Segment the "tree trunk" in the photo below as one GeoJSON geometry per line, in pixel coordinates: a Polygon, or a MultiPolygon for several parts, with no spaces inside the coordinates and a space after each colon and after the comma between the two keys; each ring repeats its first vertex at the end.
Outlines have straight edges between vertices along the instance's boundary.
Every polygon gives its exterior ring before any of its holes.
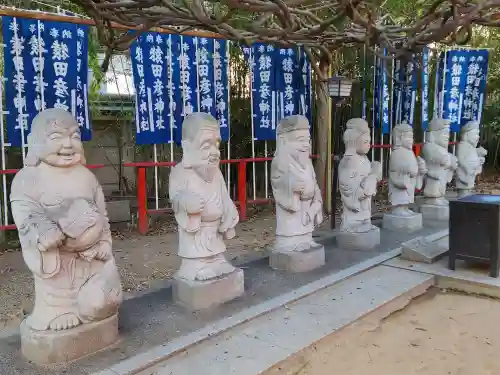
{"type": "MultiPolygon", "coordinates": [[[[330,208],[328,204],[327,193],[329,190],[330,181],[326,181],[328,161],[327,163],[328,153],[329,127],[330,123],[328,103],[329,105],[329,100],[327,82],[317,80],[315,85],[316,95],[316,114],[315,131],[316,151],[318,158],[315,163],[315,170],[318,184],[322,192],[324,205],[324,210],[328,213],[330,212],[330,208]]],[[[328,71],[329,69],[328,62],[324,60],[320,62],[320,68],[324,75],[324,76],[328,76],[328,71]]]]}

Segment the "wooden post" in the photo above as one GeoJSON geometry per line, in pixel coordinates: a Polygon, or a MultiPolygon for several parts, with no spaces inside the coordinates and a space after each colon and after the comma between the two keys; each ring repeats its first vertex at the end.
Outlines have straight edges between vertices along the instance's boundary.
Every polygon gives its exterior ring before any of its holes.
{"type": "MultiPolygon", "coordinates": [[[[316,175],[319,186],[323,194],[324,209],[328,214],[330,211],[330,200],[329,195],[331,182],[326,177],[331,174],[327,169],[331,164],[328,159],[332,156],[328,154],[330,147],[329,143],[330,137],[331,122],[330,115],[330,99],[328,93],[328,89],[327,82],[317,80],[315,87],[317,101],[316,104],[315,141],[317,146],[316,150],[318,155],[315,166],[316,175]]],[[[323,75],[327,78],[329,70],[329,64],[327,59],[321,59],[319,67],[323,75]]]]}

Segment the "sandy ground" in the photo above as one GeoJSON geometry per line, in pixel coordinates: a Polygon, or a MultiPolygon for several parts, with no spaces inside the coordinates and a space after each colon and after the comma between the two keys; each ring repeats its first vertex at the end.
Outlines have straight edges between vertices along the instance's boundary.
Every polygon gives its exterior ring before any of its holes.
{"type": "Polygon", "coordinates": [[[413,301],[408,307],[378,323],[369,322],[369,319],[357,322],[296,355],[291,359],[267,371],[264,375],[328,375],[332,374],[353,375],[367,374],[376,375],[500,375],[500,363],[498,359],[498,350],[500,346],[500,325],[496,324],[500,311],[500,301],[496,300],[451,293],[438,293],[432,297],[426,296],[413,301]]]}

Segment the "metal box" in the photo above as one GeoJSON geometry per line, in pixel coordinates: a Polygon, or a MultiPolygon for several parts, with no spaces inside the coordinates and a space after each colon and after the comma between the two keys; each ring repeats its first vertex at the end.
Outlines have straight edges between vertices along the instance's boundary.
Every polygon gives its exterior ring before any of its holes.
{"type": "Polygon", "coordinates": [[[498,277],[500,265],[499,261],[500,243],[500,195],[493,195],[475,194],[450,202],[449,231],[449,269],[454,270],[457,259],[483,264],[489,265],[491,277],[498,277]]]}

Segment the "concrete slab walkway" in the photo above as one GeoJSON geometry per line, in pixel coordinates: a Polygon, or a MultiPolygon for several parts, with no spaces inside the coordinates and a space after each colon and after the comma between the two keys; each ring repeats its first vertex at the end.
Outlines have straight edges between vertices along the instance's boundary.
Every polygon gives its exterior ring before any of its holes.
{"type": "Polygon", "coordinates": [[[384,266],[378,266],[276,310],[184,351],[162,363],[141,372],[127,371],[132,369],[114,367],[101,375],[129,375],[133,374],[148,375],[179,375],[192,374],[219,375],[223,374],[256,375],[345,326],[377,309],[385,308],[384,316],[403,307],[413,298],[427,291],[435,282],[432,276],[384,266]]]}

